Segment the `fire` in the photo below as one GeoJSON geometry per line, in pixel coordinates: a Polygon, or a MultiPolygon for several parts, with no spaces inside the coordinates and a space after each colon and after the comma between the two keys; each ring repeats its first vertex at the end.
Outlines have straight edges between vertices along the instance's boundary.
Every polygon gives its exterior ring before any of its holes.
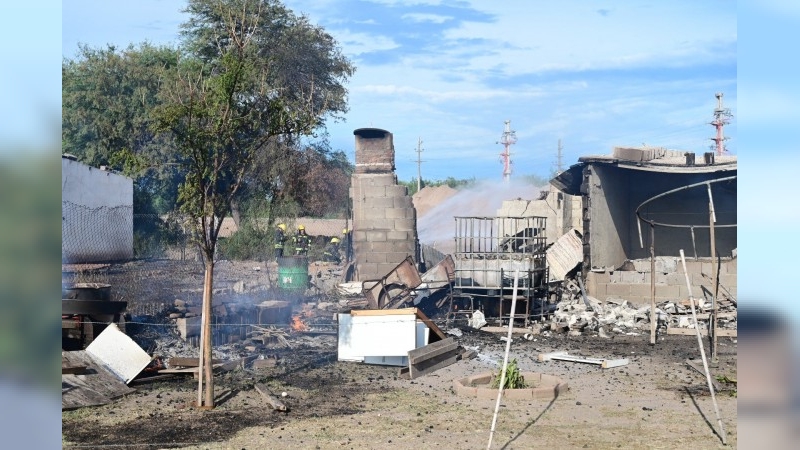
{"type": "Polygon", "coordinates": [[[305,323],[301,320],[300,315],[296,315],[292,317],[292,322],[291,327],[293,331],[304,331],[308,330],[308,328],[305,323]]]}

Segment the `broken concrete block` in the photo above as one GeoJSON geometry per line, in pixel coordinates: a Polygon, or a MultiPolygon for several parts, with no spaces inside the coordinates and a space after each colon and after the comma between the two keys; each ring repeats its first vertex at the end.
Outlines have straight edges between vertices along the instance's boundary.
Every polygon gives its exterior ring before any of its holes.
{"type": "Polygon", "coordinates": [[[176,319],[176,326],[180,336],[184,341],[187,337],[196,336],[200,335],[201,317],[186,317],[176,319]]]}

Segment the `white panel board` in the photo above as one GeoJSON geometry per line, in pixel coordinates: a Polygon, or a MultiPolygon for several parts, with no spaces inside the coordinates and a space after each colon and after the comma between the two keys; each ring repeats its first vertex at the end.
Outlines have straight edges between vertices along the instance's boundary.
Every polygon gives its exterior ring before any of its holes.
{"type": "Polygon", "coordinates": [[[407,356],[407,352],[416,348],[416,315],[390,315],[352,316],[351,344],[355,354],[363,356],[407,356]]]}
{"type": "Polygon", "coordinates": [[[423,322],[419,321],[417,324],[416,331],[415,348],[419,348],[424,346],[428,344],[430,330],[427,325],[423,322]]]}
{"type": "Polygon", "coordinates": [[[86,348],[86,352],[102,363],[113,373],[127,384],[134,378],[150,363],[151,357],[129,337],[118,328],[116,324],[111,323],[86,348]]]}
{"type": "Polygon", "coordinates": [[[352,316],[349,314],[337,313],[338,323],[338,361],[364,361],[364,356],[354,353],[351,342],[352,342],[352,337],[351,333],[352,329],[352,316]]]}

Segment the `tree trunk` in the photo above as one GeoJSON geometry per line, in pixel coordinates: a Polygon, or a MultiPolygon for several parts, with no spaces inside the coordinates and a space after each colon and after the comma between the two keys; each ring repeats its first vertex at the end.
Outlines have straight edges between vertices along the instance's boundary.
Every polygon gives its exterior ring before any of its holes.
{"type": "Polygon", "coordinates": [[[211,328],[213,281],[214,263],[213,259],[205,258],[205,272],[201,323],[202,321],[202,340],[201,347],[203,368],[201,376],[205,378],[205,389],[203,406],[210,408],[214,408],[214,393],[212,363],[212,332],[211,328]]]}
{"type": "Polygon", "coordinates": [[[231,214],[234,222],[236,226],[237,230],[240,229],[241,223],[241,216],[240,212],[239,203],[237,199],[232,199],[230,202],[231,214]]]}

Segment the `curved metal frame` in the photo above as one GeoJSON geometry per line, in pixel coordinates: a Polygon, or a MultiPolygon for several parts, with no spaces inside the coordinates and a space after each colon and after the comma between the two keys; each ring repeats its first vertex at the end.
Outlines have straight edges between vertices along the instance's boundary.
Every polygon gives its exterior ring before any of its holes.
{"type": "MultiPolygon", "coordinates": [[[[639,233],[640,247],[644,248],[642,236],[641,222],[647,223],[653,226],[659,226],[675,228],[688,228],[692,230],[692,234],[694,237],[694,228],[710,228],[710,225],[688,225],[663,223],[652,220],[645,219],[640,213],[642,208],[649,203],[660,198],[685,190],[701,186],[706,186],[713,215],[713,198],[711,194],[711,184],[724,181],[729,181],[737,178],[738,175],[695,183],[671,190],[655,196],[641,203],[636,209],[635,213],[638,219],[637,224],[639,233]]],[[[733,224],[715,225],[715,228],[726,228],[737,227],[737,224],[733,224]]],[[[714,222],[716,220],[714,215],[714,222]]]]}

